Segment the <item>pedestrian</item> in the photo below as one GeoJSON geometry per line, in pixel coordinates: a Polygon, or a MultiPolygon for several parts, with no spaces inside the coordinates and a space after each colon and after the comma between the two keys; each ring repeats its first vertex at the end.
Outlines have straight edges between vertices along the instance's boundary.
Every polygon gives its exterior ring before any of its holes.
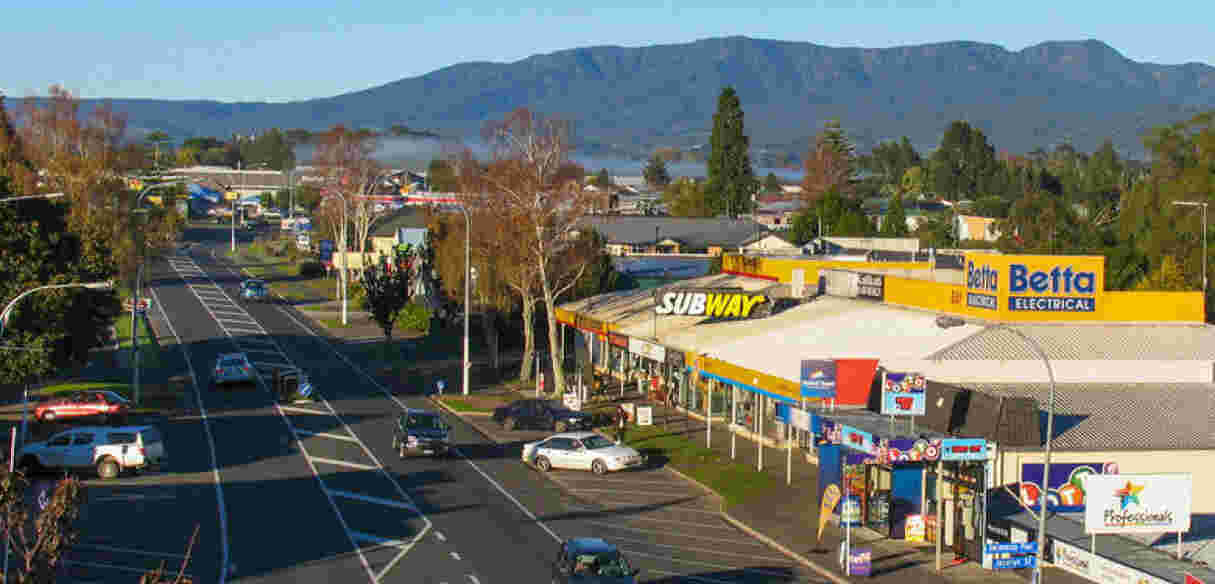
{"type": "Polygon", "coordinates": [[[616,413],[616,443],[620,444],[624,443],[626,430],[629,419],[629,414],[622,404],[618,406],[616,413]]]}

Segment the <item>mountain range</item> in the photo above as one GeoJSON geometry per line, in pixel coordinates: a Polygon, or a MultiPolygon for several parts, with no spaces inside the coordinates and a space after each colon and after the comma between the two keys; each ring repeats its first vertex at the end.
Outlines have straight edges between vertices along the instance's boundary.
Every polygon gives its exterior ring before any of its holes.
{"type": "Polygon", "coordinates": [[[961,41],[877,49],[828,47],[811,43],[728,37],[634,48],[607,46],[580,48],[533,56],[513,63],[468,62],[354,93],[287,103],[237,103],[135,99],[111,99],[116,109],[127,112],[133,130],[163,130],[175,137],[221,136],[274,127],[320,130],[339,122],[355,127],[386,128],[397,123],[454,137],[475,137],[484,123],[520,106],[574,121],[580,151],[641,157],[657,146],[693,147],[707,143],[718,94],[724,85],[734,86],[741,99],[753,148],[801,155],[827,119],[837,118],[862,152],[881,140],[908,136],[921,152],[935,148],[947,124],[960,118],[983,130],[997,149],[1020,153],[1065,142],[1089,152],[1108,137],[1125,156],[1142,156],[1141,134],[1150,127],[1178,121],[1215,106],[1215,67],[1198,63],[1164,65],[1132,61],[1098,40],[1046,42],[1013,52],[992,44],[961,41]]]}

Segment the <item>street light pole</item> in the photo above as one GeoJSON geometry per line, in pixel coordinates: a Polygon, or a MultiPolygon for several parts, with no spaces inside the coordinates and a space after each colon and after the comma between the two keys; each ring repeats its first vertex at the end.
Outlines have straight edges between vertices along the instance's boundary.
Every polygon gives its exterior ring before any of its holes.
{"type": "MultiPolygon", "coordinates": [[[[462,204],[457,206],[463,213],[466,223],[465,260],[465,285],[464,304],[465,316],[463,325],[463,367],[462,371],[463,395],[469,395],[470,389],[470,371],[471,367],[470,356],[470,349],[471,283],[472,273],[470,259],[471,221],[467,208],[462,204]]],[[[525,323],[525,326],[530,326],[530,323],[525,323]]]]}
{"type": "Polygon", "coordinates": [[[1179,206],[1200,206],[1202,210],[1202,256],[1203,278],[1203,285],[1204,299],[1208,288],[1207,253],[1207,212],[1208,202],[1182,201],[1174,201],[1172,205],[1179,206]]]}
{"type": "MultiPolygon", "coordinates": [[[[1043,584],[1043,564],[1045,556],[1047,515],[1046,511],[1047,493],[1046,481],[1048,481],[1052,456],[1053,428],[1056,405],[1056,383],[1051,364],[1045,352],[1037,342],[1015,327],[1000,323],[988,327],[988,329],[1002,329],[1010,332],[1025,342],[1044,363],[1050,384],[1043,467],[1044,484],[1039,499],[1039,507],[1036,564],[1034,571],[1036,584],[1043,584]]],[[[937,326],[944,329],[964,325],[964,321],[955,317],[941,316],[936,319],[937,326]]],[[[938,501],[938,509],[942,508],[938,501]]]]}
{"type": "MultiPolygon", "coordinates": [[[[236,214],[237,204],[240,194],[238,190],[232,200],[231,236],[231,251],[234,255],[236,251],[236,244],[235,231],[237,215],[236,214]]],[[[244,187],[244,181],[242,169],[242,160],[237,160],[238,174],[241,179],[242,191],[244,187]]]]}

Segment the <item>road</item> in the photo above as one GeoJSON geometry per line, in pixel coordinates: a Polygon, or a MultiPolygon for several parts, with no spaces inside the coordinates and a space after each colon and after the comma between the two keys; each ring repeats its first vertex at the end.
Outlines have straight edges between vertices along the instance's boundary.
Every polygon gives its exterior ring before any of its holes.
{"type": "MultiPolygon", "coordinates": [[[[560,539],[568,536],[600,535],[618,538],[648,582],[772,582],[805,581],[796,569],[749,571],[747,554],[756,554],[766,568],[778,560],[770,549],[759,555],[753,540],[731,529],[716,531],[709,546],[672,542],[680,528],[645,529],[615,521],[623,512],[597,510],[572,496],[574,491],[528,468],[518,460],[518,444],[496,445],[459,419],[449,417],[458,454],[452,458],[398,460],[390,447],[392,420],[406,407],[432,407],[425,398],[382,386],[322,339],[294,310],[275,303],[246,303],[235,300],[240,274],[211,254],[215,247],[226,247],[226,233],[191,228],[186,239],[197,244],[156,268],[154,291],[186,348],[202,388],[202,401],[210,417],[227,512],[230,581],[341,581],[471,583],[547,581],[560,539]],[[247,389],[221,390],[208,387],[209,373],[219,353],[246,351],[267,383],[273,367],[295,366],[303,370],[324,398],[315,404],[276,405],[263,381],[247,389]],[[742,551],[725,551],[732,541],[742,551]]],[[[654,499],[634,494],[642,504],[654,499]]]]}

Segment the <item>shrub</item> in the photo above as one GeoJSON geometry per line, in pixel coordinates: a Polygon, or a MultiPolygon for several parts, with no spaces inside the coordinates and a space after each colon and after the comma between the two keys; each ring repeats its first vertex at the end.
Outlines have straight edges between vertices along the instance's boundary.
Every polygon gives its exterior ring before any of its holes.
{"type": "Polygon", "coordinates": [[[362,307],[366,298],[366,292],[363,286],[358,282],[351,279],[348,283],[347,294],[348,300],[352,305],[362,307]]]}
{"type": "Polygon", "coordinates": [[[299,265],[299,274],[301,277],[310,278],[322,277],[326,275],[326,270],[324,266],[321,262],[313,261],[307,261],[299,265]]]}
{"type": "Polygon", "coordinates": [[[398,326],[404,329],[417,332],[428,333],[431,321],[431,314],[430,310],[420,303],[414,302],[409,302],[398,314],[398,326]]]}

